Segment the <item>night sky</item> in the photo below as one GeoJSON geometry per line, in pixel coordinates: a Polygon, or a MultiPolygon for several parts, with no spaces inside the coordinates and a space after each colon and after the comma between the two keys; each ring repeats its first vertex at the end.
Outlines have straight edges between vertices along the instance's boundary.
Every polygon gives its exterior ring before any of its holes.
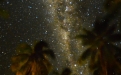
{"type": "Polygon", "coordinates": [[[93,27],[93,22],[95,21],[96,17],[102,15],[104,12],[103,6],[102,6],[104,1],[102,0],[4,0],[6,1],[0,3],[0,7],[9,12],[9,18],[0,18],[0,75],[15,75],[11,72],[10,67],[10,58],[14,55],[16,54],[15,49],[18,44],[26,42],[32,46],[35,41],[44,40],[48,42],[50,46],[50,48],[54,50],[56,56],[56,60],[50,60],[55,67],[56,70],[61,71],[64,67],[69,67],[74,71],[74,75],[77,71],[78,74],[75,75],[81,75],[86,72],[88,71],[84,70],[85,67],[79,67],[79,66],[76,62],[76,61],[81,53],[85,48],[81,45],[79,43],[74,37],[81,32],[80,28],[84,27],[88,29],[94,28],[93,27]]]}

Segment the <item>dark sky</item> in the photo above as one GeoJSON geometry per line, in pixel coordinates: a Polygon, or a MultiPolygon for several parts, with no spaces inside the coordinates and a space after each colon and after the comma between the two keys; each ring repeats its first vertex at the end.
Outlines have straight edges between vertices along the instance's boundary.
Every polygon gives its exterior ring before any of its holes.
{"type": "MultiPolygon", "coordinates": [[[[93,23],[95,20],[96,16],[102,15],[104,10],[102,6],[103,1],[101,0],[67,0],[69,1],[61,0],[58,1],[54,0],[8,0],[4,0],[6,1],[0,3],[0,7],[9,12],[9,18],[5,19],[4,18],[0,18],[0,74],[3,75],[14,75],[10,70],[10,59],[12,55],[15,55],[15,47],[19,44],[23,42],[26,42],[32,46],[34,41],[38,41],[42,39],[48,42],[50,46],[55,52],[57,58],[56,62],[53,62],[52,60],[53,65],[55,65],[57,70],[59,70],[61,66],[62,67],[71,65],[71,67],[75,66],[77,68],[72,68],[74,69],[78,68],[76,63],[75,62],[77,58],[79,52],[81,53],[82,51],[78,51],[79,48],[76,40],[69,37],[69,36],[73,37],[77,34],[79,33],[78,27],[85,27],[88,29],[92,28],[93,27],[93,23]],[[64,12],[63,10],[64,8],[64,12]],[[62,29],[61,27],[62,25],[62,29]]],[[[82,71],[77,70],[80,74],[78,75],[82,74],[82,71]]],[[[82,50],[83,46],[79,46],[82,50]]]]}
{"type": "Polygon", "coordinates": [[[0,4],[4,10],[7,10],[10,16],[8,19],[6,19],[0,18],[0,74],[3,75],[12,75],[9,69],[10,67],[10,57],[15,54],[15,48],[17,45],[18,44],[22,42],[26,42],[30,44],[37,40],[44,39],[49,41],[49,34],[52,34],[49,26],[48,26],[45,18],[47,18],[47,9],[46,11],[45,6],[41,1],[35,0],[31,1],[23,0],[25,1],[20,0],[16,0],[10,1],[11,0],[7,0],[0,4]],[[45,32],[49,30],[50,30],[49,32],[45,32]]]}

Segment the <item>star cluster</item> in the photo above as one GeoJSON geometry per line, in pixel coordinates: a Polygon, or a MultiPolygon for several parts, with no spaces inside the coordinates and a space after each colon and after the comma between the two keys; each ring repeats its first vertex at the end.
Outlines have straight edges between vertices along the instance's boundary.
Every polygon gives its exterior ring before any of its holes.
{"type": "Polygon", "coordinates": [[[50,48],[54,50],[56,56],[56,60],[51,62],[55,67],[56,65],[55,69],[58,71],[62,70],[63,67],[70,67],[74,72],[74,74],[78,75],[82,75],[82,74],[87,72],[88,71],[84,69],[87,65],[80,67],[79,66],[76,62],[79,56],[85,47],[79,44],[79,43],[74,37],[81,32],[80,28],[84,27],[88,29],[94,28],[93,27],[93,23],[97,17],[98,16],[103,14],[104,12],[103,6],[102,6],[104,1],[103,0],[99,1],[95,0],[10,0],[4,0],[6,1],[0,3],[1,8],[4,10],[2,11],[7,10],[9,14],[9,18],[5,19],[4,18],[0,18],[0,66],[0,74],[3,75],[13,75],[13,74],[10,70],[10,57],[14,55],[15,55],[15,47],[19,44],[23,42],[27,42],[28,44],[33,45],[33,42],[41,39],[45,40],[49,43],[50,47],[50,48]]]}

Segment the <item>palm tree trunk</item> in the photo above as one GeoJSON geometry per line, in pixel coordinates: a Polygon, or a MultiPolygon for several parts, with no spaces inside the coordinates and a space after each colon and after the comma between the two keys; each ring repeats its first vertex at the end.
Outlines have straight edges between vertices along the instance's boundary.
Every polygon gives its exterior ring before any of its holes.
{"type": "Polygon", "coordinates": [[[100,60],[102,72],[101,75],[108,75],[107,67],[107,63],[104,58],[105,58],[104,52],[103,51],[101,47],[100,48],[100,60]]]}

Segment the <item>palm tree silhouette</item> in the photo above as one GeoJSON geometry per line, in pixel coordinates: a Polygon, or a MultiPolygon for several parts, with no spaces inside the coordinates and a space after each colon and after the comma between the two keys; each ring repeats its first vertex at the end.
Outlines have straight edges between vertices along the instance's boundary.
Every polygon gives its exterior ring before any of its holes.
{"type": "Polygon", "coordinates": [[[17,55],[13,56],[12,59],[12,63],[11,68],[13,72],[16,72],[16,75],[48,75],[49,71],[51,68],[52,67],[50,63],[45,55],[48,55],[54,59],[55,57],[54,53],[50,48],[49,50],[48,44],[44,41],[39,41],[35,46],[33,50],[28,44],[24,43],[25,44],[20,44],[17,48],[16,53],[17,51],[17,55]]]}
{"type": "Polygon", "coordinates": [[[111,22],[115,16],[113,16],[117,13],[114,10],[118,10],[116,9],[115,8],[112,12],[112,10],[108,13],[102,18],[100,19],[101,20],[97,19],[94,24],[94,28],[92,30],[88,30],[84,28],[83,29],[84,33],[77,36],[77,38],[81,38],[82,40],[82,45],[87,46],[87,48],[82,54],[79,59],[79,62],[80,64],[87,59],[91,59],[89,61],[89,67],[90,71],[94,74],[92,75],[121,75],[121,65],[119,61],[120,56],[121,57],[120,53],[121,55],[121,49],[115,45],[115,43],[121,41],[121,33],[117,33],[115,32],[117,27],[116,28],[116,24],[111,24],[111,22]]]}

